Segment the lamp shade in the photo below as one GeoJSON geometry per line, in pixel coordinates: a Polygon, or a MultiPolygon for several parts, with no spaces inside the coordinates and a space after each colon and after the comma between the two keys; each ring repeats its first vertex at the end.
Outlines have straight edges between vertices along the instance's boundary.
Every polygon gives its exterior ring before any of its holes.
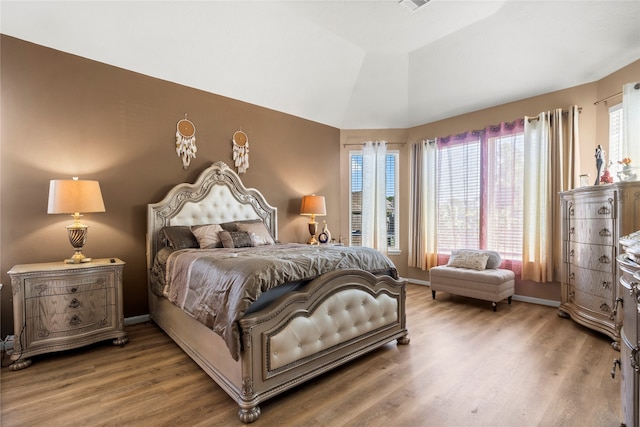
{"type": "Polygon", "coordinates": [[[74,180],[51,180],[50,183],[48,205],[48,214],[69,214],[80,213],[105,212],[105,208],[100,188],[98,181],[84,180],[72,179],[74,180]]]}
{"type": "Polygon", "coordinates": [[[326,209],[325,200],[324,196],[318,196],[312,195],[303,196],[301,205],[300,214],[303,215],[312,215],[322,216],[326,215],[326,209]]]}

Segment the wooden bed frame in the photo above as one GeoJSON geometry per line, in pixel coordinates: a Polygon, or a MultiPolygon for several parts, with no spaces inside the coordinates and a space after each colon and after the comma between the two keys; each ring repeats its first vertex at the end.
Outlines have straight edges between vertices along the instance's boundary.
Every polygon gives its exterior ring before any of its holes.
{"type": "MultiPolygon", "coordinates": [[[[246,424],[255,421],[260,415],[259,403],[396,339],[399,344],[409,344],[405,310],[406,283],[387,276],[375,276],[362,270],[336,270],[315,279],[301,290],[284,295],[262,310],[243,317],[240,321],[242,348],[239,360],[234,360],[223,339],[164,298],[154,294],[149,283],[149,305],[151,318],[222,388],[239,404],[239,419],[246,424]],[[331,316],[340,310],[341,316],[331,316]]],[[[161,229],[166,226],[220,223],[238,220],[261,219],[276,240],[277,236],[277,209],[267,203],[260,191],[245,188],[238,175],[223,162],[217,162],[202,172],[194,184],[182,183],[171,189],[161,202],[148,205],[147,260],[149,274],[156,252],[165,245],[161,229]]]]}

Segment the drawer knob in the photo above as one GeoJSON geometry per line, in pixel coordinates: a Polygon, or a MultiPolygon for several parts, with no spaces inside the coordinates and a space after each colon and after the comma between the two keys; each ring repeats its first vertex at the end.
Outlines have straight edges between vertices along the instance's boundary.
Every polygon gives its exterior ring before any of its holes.
{"type": "Polygon", "coordinates": [[[76,315],[75,315],[70,319],[69,323],[70,325],[75,326],[81,323],[81,322],[80,318],[76,315]]]}
{"type": "Polygon", "coordinates": [[[570,249],[569,256],[574,256],[574,252],[576,252],[572,249],[571,251],[570,249]]]}
{"type": "Polygon", "coordinates": [[[599,258],[599,262],[605,264],[609,264],[610,262],[610,260],[608,256],[607,255],[603,255],[599,258]]]}
{"type": "Polygon", "coordinates": [[[575,279],[575,273],[573,272],[572,271],[569,275],[569,279],[575,279]]]}
{"type": "Polygon", "coordinates": [[[606,228],[603,228],[599,233],[600,236],[603,237],[609,237],[611,236],[611,232],[606,228]]]}
{"type": "Polygon", "coordinates": [[[78,291],[78,288],[76,287],[72,287],[71,290],[72,293],[74,293],[78,291]]]}
{"type": "Polygon", "coordinates": [[[69,308],[75,308],[79,307],[80,304],[77,298],[73,298],[70,303],[69,306],[69,308]]]}
{"type": "Polygon", "coordinates": [[[610,289],[611,285],[611,283],[612,282],[604,280],[606,281],[602,281],[602,285],[601,283],[603,289],[610,289]]]}
{"type": "Polygon", "coordinates": [[[569,234],[573,234],[575,233],[575,229],[574,227],[570,227],[569,230],[569,234]]]}
{"type": "Polygon", "coordinates": [[[597,213],[601,215],[606,215],[610,214],[610,208],[605,205],[604,205],[598,209],[597,213]]]}

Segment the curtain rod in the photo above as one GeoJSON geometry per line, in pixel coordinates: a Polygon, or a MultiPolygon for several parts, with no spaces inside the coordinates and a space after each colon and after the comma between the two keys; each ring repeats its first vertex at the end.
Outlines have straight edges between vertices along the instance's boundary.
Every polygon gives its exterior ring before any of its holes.
{"type": "MultiPolygon", "coordinates": [[[[342,148],[346,148],[346,146],[361,146],[365,144],[366,143],[344,143],[342,148]]],[[[387,145],[401,145],[403,146],[407,143],[405,142],[387,142],[387,145]]]]}
{"type": "MultiPolygon", "coordinates": [[[[600,103],[608,100],[615,97],[622,95],[624,93],[621,91],[602,99],[595,102],[594,101],[594,105],[598,105],[600,103]]],[[[640,83],[636,83],[634,86],[635,91],[636,90],[640,90],[640,83]]]]}
{"type": "MultiPolygon", "coordinates": [[[[528,117],[527,119],[529,123],[533,121],[539,120],[539,116],[534,116],[536,117],[528,117]]],[[[562,114],[564,115],[569,113],[569,111],[564,111],[563,109],[562,114]]],[[[578,107],[578,112],[581,113],[582,111],[582,107],[578,107]]]]}
{"type": "Polygon", "coordinates": [[[599,103],[604,102],[615,97],[622,95],[624,93],[621,91],[619,92],[602,99],[595,102],[594,101],[594,105],[598,105],[599,103]]]}

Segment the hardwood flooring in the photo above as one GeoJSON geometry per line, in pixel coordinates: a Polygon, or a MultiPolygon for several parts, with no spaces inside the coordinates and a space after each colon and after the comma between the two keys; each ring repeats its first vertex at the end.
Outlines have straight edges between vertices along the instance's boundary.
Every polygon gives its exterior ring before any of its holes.
{"type": "MultiPolygon", "coordinates": [[[[492,311],[490,303],[441,293],[433,301],[429,287],[409,284],[408,289],[408,325],[411,341],[408,346],[397,346],[395,341],[374,352],[261,404],[262,413],[255,426],[564,426],[619,426],[621,419],[619,371],[613,380],[610,375],[613,360],[621,355],[611,347],[609,338],[559,317],[555,308],[514,301],[511,306],[501,302],[496,313],[492,311]]],[[[152,322],[127,326],[130,341],[125,347],[115,347],[108,342],[61,353],[35,357],[32,367],[15,372],[3,367],[0,379],[1,426],[242,426],[236,415],[237,405],[152,322]]]]}

